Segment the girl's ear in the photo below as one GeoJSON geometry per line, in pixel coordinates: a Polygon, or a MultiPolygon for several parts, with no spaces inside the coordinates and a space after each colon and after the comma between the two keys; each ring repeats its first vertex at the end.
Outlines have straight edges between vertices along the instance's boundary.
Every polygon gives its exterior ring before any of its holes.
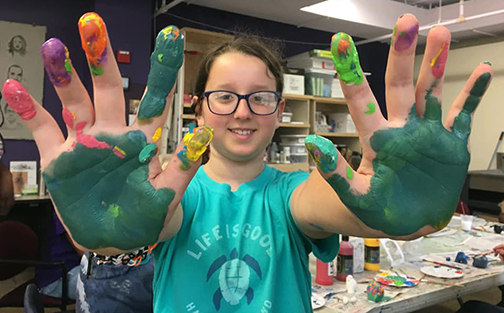
{"type": "Polygon", "coordinates": [[[192,107],[195,114],[198,126],[203,126],[204,124],[204,120],[203,116],[202,111],[203,110],[201,101],[199,102],[198,103],[199,98],[197,96],[193,96],[192,101],[192,107]]]}
{"type": "Polygon", "coordinates": [[[278,110],[277,111],[276,128],[276,129],[279,128],[282,116],[283,111],[284,113],[285,105],[285,99],[282,98],[279,104],[278,110]]]}

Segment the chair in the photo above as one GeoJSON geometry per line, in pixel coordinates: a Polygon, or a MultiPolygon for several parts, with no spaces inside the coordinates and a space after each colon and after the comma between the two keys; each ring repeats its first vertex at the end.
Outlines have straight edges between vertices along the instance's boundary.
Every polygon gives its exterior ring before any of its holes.
{"type": "MultiPolygon", "coordinates": [[[[44,307],[56,307],[64,311],[69,304],[74,302],[68,299],[67,271],[65,262],[50,262],[38,261],[39,243],[37,236],[33,230],[25,224],[15,221],[6,221],[0,223],[0,238],[4,239],[0,241],[0,282],[11,278],[22,272],[29,267],[40,266],[60,266],[62,271],[62,298],[60,299],[44,295],[40,295],[41,300],[44,307]]],[[[18,286],[0,299],[0,307],[24,307],[24,302],[25,290],[31,284],[36,284],[36,279],[32,278],[18,286]]]]}

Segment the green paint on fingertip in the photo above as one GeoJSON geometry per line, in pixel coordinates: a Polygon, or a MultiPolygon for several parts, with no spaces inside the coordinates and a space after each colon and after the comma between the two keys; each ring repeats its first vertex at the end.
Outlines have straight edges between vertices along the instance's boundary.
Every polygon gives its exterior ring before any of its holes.
{"type": "Polygon", "coordinates": [[[305,145],[308,151],[321,170],[325,173],[329,173],[335,170],[337,166],[337,158],[338,156],[337,151],[333,143],[329,140],[325,138],[315,135],[308,135],[305,140],[305,145]]]}
{"type": "Polygon", "coordinates": [[[487,88],[491,78],[491,74],[488,72],[484,73],[477,78],[464,104],[463,108],[459,114],[455,118],[453,123],[452,130],[459,138],[463,139],[467,139],[470,133],[471,129],[471,121],[472,119],[471,114],[474,112],[487,88]]]}
{"type": "Polygon", "coordinates": [[[138,158],[141,163],[147,163],[156,155],[157,151],[157,145],[156,143],[152,143],[150,144],[145,146],[140,152],[138,158]]]}
{"type": "Polygon", "coordinates": [[[109,247],[115,247],[122,250],[130,250],[156,242],[163,227],[168,207],[175,197],[174,190],[167,188],[154,189],[149,178],[149,164],[139,162],[138,156],[143,148],[147,145],[146,138],[142,131],[136,130],[119,136],[104,134],[97,134],[95,139],[107,143],[110,147],[120,146],[125,152],[125,158],[117,158],[110,149],[94,149],[78,144],[70,152],[64,152],[44,169],[43,176],[49,191],[64,224],[71,232],[73,239],[81,245],[89,249],[97,249],[109,247]]]}
{"type": "Polygon", "coordinates": [[[72,74],[73,72],[72,67],[68,59],[65,59],[64,64],[65,69],[68,74],[72,74]]]}
{"type": "Polygon", "coordinates": [[[375,104],[373,103],[369,103],[367,104],[368,110],[364,111],[365,114],[373,114],[375,111],[375,104]]]}
{"type": "Polygon", "coordinates": [[[352,37],[345,33],[338,33],[333,35],[331,45],[331,54],[339,76],[339,79],[343,81],[347,85],[360,85],[363,81],[363,75],[359,60],[358,54],[352,37]]]}
{"type": "Polygon", "coordinates": [[[183,62],[184,54],[184,40],[178,28],[174,26],[169,26],[160,31],[156,39],[156,43],[154,51],[151,55],[151,69],[149,73],[147,85],[147,92],[141,101],[138,116],[139,122],[143,124],[150,123],[152,118],[161,116],[165,108],[166,102],[166,98],[173,87],[175,83],[178,71],[183,62]]]}
{"type": "Polygon", "coordinates": [[[492,63],[489,61],[484,61],[483,64],[486,64],[492,66],[492,63]]]}
{"type": "Polygon", "coordinates": [[[353,179],[354,174],[352,168],[349,166],[347,166],[347,177],[349,180],[353,179]]]}

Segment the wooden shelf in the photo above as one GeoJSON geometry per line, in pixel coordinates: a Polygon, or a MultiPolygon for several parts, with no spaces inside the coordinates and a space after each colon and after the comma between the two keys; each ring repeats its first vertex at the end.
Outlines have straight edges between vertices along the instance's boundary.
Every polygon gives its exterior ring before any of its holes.
{"type": "Polygon", "coordinates": [[[286,94],[282,94],[282,98],[286,99],[287,100],[312,100],[313,98],[313,96],[307,95],[302,95],[286,94]]]}
{"type": "Polygon", "coordinates": [[[191,120],[196,119],[195,114],[182,114],[182,119],[186,119],[191,120]]]}
{"type": "Polygon", "coordinates": [[[183,106],[185,108],[191,108],[192,104],[190,103],[184,103],[183,106]]]}
{"type": "Polygon", "coordinates": [[[312,96],[313,100],[319,103],[331,104],[346,105],[346,99],[342,98],[332,98],[320,97],[316,97],[312,96]]]}
{"type": "Polygon", "coordinates": [[[280,127],[291,128],[310,128],[310,124],[300,124],[284,123],[280,123],[280,127]]]}
{"type": "Polygon", "coordinates": [[[283,94],[282,97],[287,100],[313,100],[319,103],[331,104],[346,105],[346,99],[344,98],[334,98],[320,97],[308,95],[299,95],[287,94],[283,94]]]}
{"type": "Polygon", "coordinates": [[[317,133],[315,134],[320,136],[327,137],[342,137],[353,138],[357,138],[359,137],[357,133],[317,133]]]}
{"type": "Polygon", "coordinates": [[[309,163],[291,163],[285,164],[279,163],[281,164],[274,163],[276,164],[268,164],[268,165],[281,171],[286,172],[296,171],[300,170],[308,172],[309,170],[309,163]]]}

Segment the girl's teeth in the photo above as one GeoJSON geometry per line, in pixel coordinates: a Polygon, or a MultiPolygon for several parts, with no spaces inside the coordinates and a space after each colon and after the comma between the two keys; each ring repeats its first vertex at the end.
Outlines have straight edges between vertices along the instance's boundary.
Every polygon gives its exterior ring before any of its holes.
{"type": "Polygon", "coordinates": [[[234,132],[241,135],[247,135],[251,133],[253,131],[249,130],[244,131],[242,130],[231,130],[234,132]]]}

